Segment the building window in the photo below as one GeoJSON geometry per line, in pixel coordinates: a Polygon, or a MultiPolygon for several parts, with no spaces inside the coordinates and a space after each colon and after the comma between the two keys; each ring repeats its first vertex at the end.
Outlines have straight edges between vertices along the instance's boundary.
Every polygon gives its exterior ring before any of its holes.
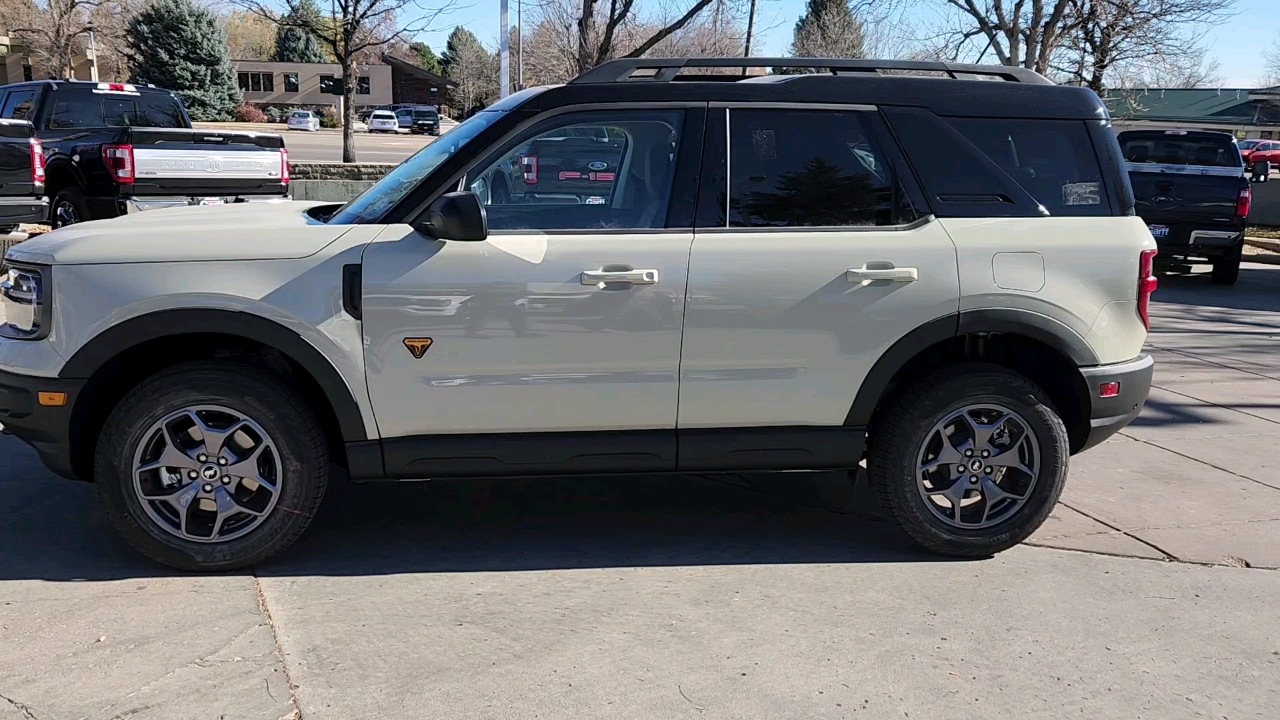
{"type": "Polygon", "coordinates": [[[299,92],[298,73],[284,73],[284,88],[285,92],[295,93],[299,92]]]}
{"type": "Polygon", "coordinates": [[[333,75],[320,75],[319,80],[320,92],[323,94],[342,94],[340,84],[333,75]]]}
{"type": "Polygon", "coordinates": [[[359,94],[366,95],[370,94],[370,77],[357,77],[357,88],[356,93],[359,94]]]}
{"type": "Polygon", "coordinates": [[[33,79],[32,69],[30,65],[25,65],[22,67],[23,73],[24,82],[31,82],[33,79]]]}
{"type": "Polygon", "coordinates": [[[237,78],[238,86],[242,91],[261,92],[272,92],[274,89],[274,77],[273,73],[256,72],[237,72],[237,78]]]}
{"type": "Polygon", "coordinates": [[[1274,139],[1273,131],[1260,131],[1260,139],[1274,139]]]}

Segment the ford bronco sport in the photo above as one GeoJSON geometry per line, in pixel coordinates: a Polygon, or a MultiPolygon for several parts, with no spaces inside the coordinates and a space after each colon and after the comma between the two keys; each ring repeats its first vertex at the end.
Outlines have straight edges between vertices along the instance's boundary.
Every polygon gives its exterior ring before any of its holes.
{"type": "Polygon", "coordinates": [[[1065,484],[1069,457],[1102,441],[1138,415],[1148,393],[1153,361],[1143,354],[1155,243],[1140,217],[1104,107],[1088,89],[1056,86],[1026,69],[955,64],[750,58],[617,60],[562,85],[523,90],[462,122],[345,206],[296,203],[172,209],[67,227],[9,250],[0,354],[0,420],[58,474],[96,483],[115,526],[141,553],[174,567],[216,571],[259,563],[293,543],[316,513],[333,470],[358,481],[543,475],[855,469],[864,461],[878,501],[910,537],[932,551],[958,556],[986,556],[1024,540],[1047,518],[1065,484]],[[589,192],[495,193],[487,185],[497,168],[514,168],[520,186],[550,138],[573,137],[573,127],[600,134],[611,150],[589,192]],[[821,72],[747,77],[745,66],[789,66],[821,72]]]}

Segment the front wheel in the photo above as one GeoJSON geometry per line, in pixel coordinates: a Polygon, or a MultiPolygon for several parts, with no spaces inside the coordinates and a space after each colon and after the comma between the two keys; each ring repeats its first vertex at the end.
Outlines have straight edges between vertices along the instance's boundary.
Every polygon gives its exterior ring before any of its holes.
{"type": "Polygon", "coordinates": [[[153,560],[178,569],[208,571],[237,569],[261,563],[291,545],[308,525],[321,504],[327,484],[328,452],[324,432],[310,407],[277,378],[251,365],[199,360],[165,369],[132,389],[109,415],[96,447],[94,476],[111,521],[131,545],[153,560]]]}
{"type": "Polygon", "coordinates": [[[880,411],[871,430],[867,475],[883,509],[917,544],[940,554],[961,557],[985,557],[1014,546],[1033,534],[1050,514],[1065,484],[1068,468],[1069,442],[1065,426],[1042,391],[1021,375],[1002,367],[983,363],[968,363],[939,371],[916,382],[880,411]]]}

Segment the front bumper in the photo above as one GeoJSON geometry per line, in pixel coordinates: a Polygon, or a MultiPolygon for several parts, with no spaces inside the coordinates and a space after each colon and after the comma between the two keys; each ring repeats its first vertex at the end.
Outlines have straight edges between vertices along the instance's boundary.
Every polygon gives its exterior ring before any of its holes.
{"type": "Polygon", "coordinates": [[[1089,436],[1080,451],[1086,450],[1103,442],[1127,425],[1139,415],[1148,396],[1153,377],[1154,361],[1150,355],[1144,354],[1131,361],[1115,364],[1081,368],[1088,389],[1091,405],[1089,436]],[[1112,397],[1100,397],[1100,388],[1104,383],[1119,383],[1119,393],[1112,397]]]}
{"type": "Polygon", "coordinates": [[[58,475],[71,479],[77,479],[71,461],[70,434],[72,411],[85,381],[23,375],[0,371],[0,422],[6,432],[16,436],[35,449],[44,465],[58,475]],[[40,398],[40,393],[65,393],[61,404],[44,404],[49,398],[40,398]]]}

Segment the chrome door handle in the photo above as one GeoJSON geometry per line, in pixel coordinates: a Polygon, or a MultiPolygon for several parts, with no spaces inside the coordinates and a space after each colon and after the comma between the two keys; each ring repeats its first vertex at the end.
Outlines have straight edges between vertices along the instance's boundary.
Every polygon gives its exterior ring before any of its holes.
{"type": "Polygon", "coordinates": [[[581,284],[586,285],[594,285],[601,286],[611,283],[623,283],[637,285],[653,285],[659,283],[659,273],[657,269],[634,269],[618,270],[603,269],[591,271],[584,270],[581,274],[581,284]]]}
{"type": "Polygon", "coordinates": [[[865,265],[861,268],[846,270],[846,280],[850,282],[885,280],[895,282],[913,282],[918,280],[918,269],[913,267],[895,268],[870,268],[865,265]]]}

